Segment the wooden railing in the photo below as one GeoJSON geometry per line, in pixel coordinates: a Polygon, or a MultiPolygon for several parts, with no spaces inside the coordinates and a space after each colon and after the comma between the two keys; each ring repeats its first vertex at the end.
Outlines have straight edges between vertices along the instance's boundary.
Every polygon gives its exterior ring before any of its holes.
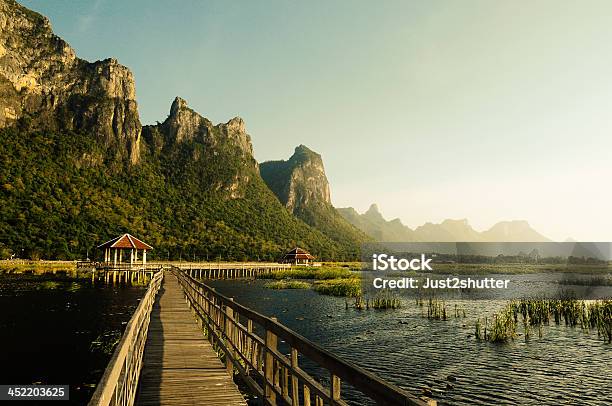
{"type": "Polygon", "coordinates": [[[351,363],[341,359],[281,324],[274,318],[267,317],[237,303],[233,299],[220,294],[213,289],[177,268],[172,268],[184,290],[188,301],[207,333],[209,340],[215,349],[223,354],[229,372],[237,371],[253,393],[259,397],[264,405],[284,404],[293,406],[346,405],[341,395],[341,381],[346,382],[366,397],[381,405],[436,405],[435,401],[415,397],[369,372],[351,363]],[[329,373],[329,385],[325,386],[303,370],[297,362],[306,358],[329,373]],[[284,355],[279,348],[279,341],[288,346],[288,355],[284,355]]]}
{"type": "Polygon", "coordinates": [[[268,274],[280,270],[291,269],[291,264],[267,263],[183,263],[175,266],[196,279],[229,279],[254,278],[263,274],[268,274]]]}
{"type": "Polygon", "coordinates": [[[182,269],[212,269],[210,270],[219,269],[223,270],[234,269],[273,269],[277,270],[282,269],[291,269],[292,265],[287,263],[265,262],[181,262],[179,263],[162,263],[165,265],[170,265],[182,269]]]}
{"type": "Polygon", "coordinates": [[[129,322],[95,391],[88,405],[92,406],[123,405],[121,406],[133,405],[135,398],[142,362],[142,358],[147,336],[151,312],[156,296],[160,288],[163,277],[163,271],[159,271],[154,275],[144,296],[129,322]]]}

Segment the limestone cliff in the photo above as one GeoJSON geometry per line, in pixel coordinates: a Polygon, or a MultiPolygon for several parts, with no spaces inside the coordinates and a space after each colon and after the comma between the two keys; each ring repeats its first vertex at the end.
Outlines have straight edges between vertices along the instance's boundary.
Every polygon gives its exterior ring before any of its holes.
{"type": "Polygon", "coordinates": [[[261,176],[283,205],[295,215],[308,224],[318,229],[334,240],[350,246],[355,247],[369,239],[366,235],[347,222],[331,204],[330,189],[321,156],[303,145],[296,147],[294,153],[288,160],[272,161],[261,163],[259,167],[261,176]]]}
{"type": "Polygon", "coordinates": [[[124,159],[133,164],[140,161],[140,141],[141,127],[136,103],[134,79],[130,70],[113,59],[108,59],[91,63],[76,57],[74,50],[64,41],[53,33],[48,19],[20,5],[12,0],[0,0],[0,100],[0,127],[6,127],[21,119],[26,119],[38,127],[86,131],[99,138],[114,158],[124,159]]]}
{"type": "Polygon", "coordinates": [[[295,213],[301,209],[312,204],[318,204],[331,205],[330,190],[321,156],[303,145],[296,147],[293,155],[286,161],[271,161],[262,163],[260,167],[260,173],[270,188],[278,197],[281,202],[291,211],[295,213]]]}
{"type": "Polygon", "coordinates": [[[228,197],[233,198],[243,197],[245,186],[253,177],[257,176],[258,166],[253,156],[253,149],[250,135],[247,134],[244,121],[238,116],[226,122],[215,125],[209,120],[187,106],[187,101],[177,96],[171,106],[169,115],[162,123],[143,127],[143,137],[152,154],[165,156],[175,161],[177,170],[194,170],[201,181],[209,181],[204,187],[208,190],[229,192],[228,197]]]}

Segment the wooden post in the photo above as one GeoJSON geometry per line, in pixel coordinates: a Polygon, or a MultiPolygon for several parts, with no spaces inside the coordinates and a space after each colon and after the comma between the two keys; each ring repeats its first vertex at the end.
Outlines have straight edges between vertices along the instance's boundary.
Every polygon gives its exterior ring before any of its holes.
{"type": "MultiPolygon", "coordinates": [[[[299,406],[299,394],[298,379],[296,375],[292,374],[291,377],[291,397],[293,406],[299,406]]],[[[292,370],[298,369],[298,353],[296,349],[292,348],[291,351],[291,366],[292,370]]]]}
{"type": "Polygon", "coordinates": [[[339,377],[333,374],[331,376],[331,381],[330,396],[332,400],[332,404],[336,404],[337,403],[335,402],[340,400],[341,385],[341,381],[339,377]]]}
{"type": "Polygon", "coordinates": [[[304,406],[311,406],[311,400],[310,389],[305,383],[303,388],[304,400],[304,406]]]}
{"type": "MultiPolygon", "coordinates": [[[[225,332],[228,344],[226,346],[228,353],[233,353],[232,349],[233,341],[233,309],[226,305],[225,310],[226,314],[225,319],[225,332]]],[[[226,354],[226,368],[228,372],[232,377],[233,374],[233,364],[229,354],[226,354]]],[[[233,302],[233,297],[229,299],[233,302]]]]}
{"type": "MultiPolygon", "coordinates": [[[[274,383],[275,361],[274,357],[268,350],[277,350],[277,337],[273,332],[266,330],[264,366],[265,377],[264,382],[264,395],[269,405],[276,405],[276,394],[273,388],[274,383]]],[[[271,319],[276,321],[276,317],[271,319]]]]}

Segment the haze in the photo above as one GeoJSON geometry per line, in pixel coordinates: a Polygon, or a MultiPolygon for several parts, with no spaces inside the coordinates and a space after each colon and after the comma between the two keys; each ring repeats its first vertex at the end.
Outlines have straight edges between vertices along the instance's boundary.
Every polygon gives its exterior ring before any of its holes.
{"type": "Polygon", "coordinates": [[[115,57],[134,72],[142,123],[163,121],[176,94],[188,100],[190,106],[217,123],[238,115],[245,119],[259,161],[289,157],[295,146],[303,143],[323,155],[336,207],[355,206],[360,212],[376,201],[386,217],[399,217],[409,227],[450,218],[466,218],[479,231],[501,220],[524,219],[549,238],[612,241],[612,220],[609,215],[612,141],[612,2],[570,2],[548,1],[490,2],[331,1],[291,2],[284,1],[240,2],[214,1],[63,1],[22,1],[24,5],[49,16],[56,33],[68,41],[82,58],[93,60],[115,57]]]}

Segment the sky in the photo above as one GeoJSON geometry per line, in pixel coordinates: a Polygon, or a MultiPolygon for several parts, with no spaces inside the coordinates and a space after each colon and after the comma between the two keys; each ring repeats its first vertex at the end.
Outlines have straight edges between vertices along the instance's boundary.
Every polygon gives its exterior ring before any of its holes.
{"type": "Polygon", "coordinates": [[[303,144],[322,154],[335,206],[365,210],[375,201],[386,218],[398,218],[411,227],[448,218],[467,218],[474,228],[481,231],[502,220],[525,219],[542,234],[556,240],[612,241],[612,159],[612,1],[591,1],[397,1],[198,1],[30,0],[21,3],[49,17],[56,34],[68,41],[80,57],[93,61],[113,56],[134,72],[141,121],[146,124],[165,120],[174,96],[181,96],[197,111],[214,122],[225,122],[237,115],[243,118],[251,135],[257,160],[288,159],[296,145],[303,144]]]}

